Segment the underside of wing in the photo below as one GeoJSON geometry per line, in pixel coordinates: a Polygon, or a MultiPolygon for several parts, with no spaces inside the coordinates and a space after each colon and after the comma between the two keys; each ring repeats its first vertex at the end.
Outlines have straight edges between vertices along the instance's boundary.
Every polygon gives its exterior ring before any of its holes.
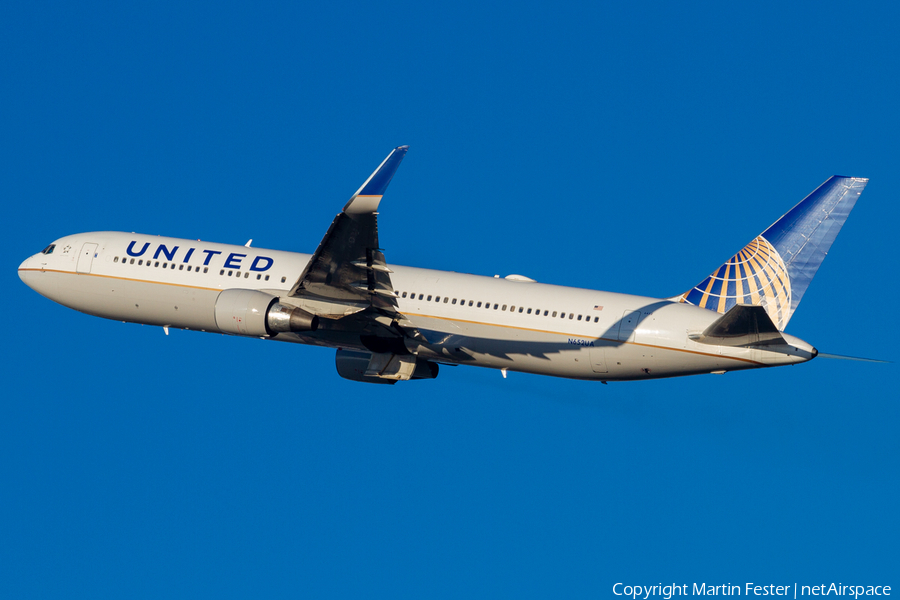
{"type": "Polygon", "coordinates": [[[396,295],[393,288],[383,252],[379,247],[377,223],[377,209],[383,194],[407,151],[409,146],[396,147],[346,204],[343,210],[335,218],[304,271],[291,289],[290,296],[341,302],[362,303],[389,313],[395,313],[397,308],[396,295]]]}

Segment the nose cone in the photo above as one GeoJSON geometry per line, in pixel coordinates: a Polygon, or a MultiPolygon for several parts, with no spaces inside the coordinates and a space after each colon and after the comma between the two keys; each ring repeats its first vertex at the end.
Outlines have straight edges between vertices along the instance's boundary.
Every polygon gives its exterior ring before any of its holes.
{"type": "Polygon", "coordinates": [[[41,295],[57,302],[61,302],[58,296],[59,285],[55,273],[45,271],[44,265],[40,264],[39,258],[32,256],[21,263],[18,269],[18,274],[21,280],[29,287],[41,295]]]}
{"type": "Polygon", "coordinates": [[[33,287],[29,281],[33,274],[34,273],[28,269],[32,261],[32,257],[29,257],[19,265],[18,270],[18,274],[20,278],[24,283],[30,287],[33,287]]]}

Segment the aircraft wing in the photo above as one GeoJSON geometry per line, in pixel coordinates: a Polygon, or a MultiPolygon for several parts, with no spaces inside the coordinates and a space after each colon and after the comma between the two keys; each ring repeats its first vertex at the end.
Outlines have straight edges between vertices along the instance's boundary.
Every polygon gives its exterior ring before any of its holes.
{"type": "Polygon", "coordinates": [[[367,302],[372,307],[391,314],[397,314],[396,294],[393,288],[383,252],[379,248],[377,224],[377,209],[383,194],[408,150],[408,145],[395,148],[349,200],[341,212],[335,218],[306,267],[290,291],[290,296],[308,297],[334,301],[367,302]]]}

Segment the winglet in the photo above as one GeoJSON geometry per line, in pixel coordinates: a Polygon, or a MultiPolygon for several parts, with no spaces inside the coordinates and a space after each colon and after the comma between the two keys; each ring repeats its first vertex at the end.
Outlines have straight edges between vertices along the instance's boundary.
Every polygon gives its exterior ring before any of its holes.
{"type": "Polygon", "coordinates": [[[349,214],[366,214],[376,212],[381,199],[400,163],[408,150],[408,144],[394,149],[351,198],[345,206],[343,212],[349,214]]]}

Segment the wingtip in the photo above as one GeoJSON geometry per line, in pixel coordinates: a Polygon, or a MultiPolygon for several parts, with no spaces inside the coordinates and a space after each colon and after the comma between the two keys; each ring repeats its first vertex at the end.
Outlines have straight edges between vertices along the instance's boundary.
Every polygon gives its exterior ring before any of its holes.
{"type": "Polygon", "coordinates": [[[371,213],[376,211],[381,198],[404,157],[409,146],[404,145],[396,148],[391,152],[350,199],[344,208],[344,212],[353,214],[360,213],[371,213]]]}

